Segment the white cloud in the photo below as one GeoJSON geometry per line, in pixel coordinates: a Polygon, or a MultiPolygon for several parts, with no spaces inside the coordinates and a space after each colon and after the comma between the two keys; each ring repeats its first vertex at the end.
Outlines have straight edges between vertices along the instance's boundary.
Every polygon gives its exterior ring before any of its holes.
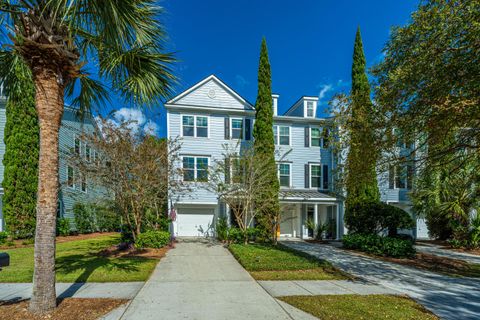
{"type": "Polygon", "coordinates": [[[319,93],[319,100],[322,100],[325,96],[328,91],[332,90],[333,86],[330,84],[325,84],[320,86],[322,87],[319,93]]]}
{"type": "Polygon", "coordinates": [[[156,123],[151,120],[148,120],[144,126],[143,129],[146,134],[155,136],[158,133],[159,127],[156,123]]]}
{"type": "MultiPolygon", "coordinates": [[[[147,118],[141,110],[132,108],[122,108],[112,113],[112,117],[105,120],[107,122],[112,125],[118,126],[122,123],[128,122],[128,127],[132,132],[134,134],[141,132],[151,135],[156,135],[159,130],[158,124],[151,120],[147,118]]],[[[101,132],[102,129],[102,120],[98,115],[95,119],[101,132]]]]}

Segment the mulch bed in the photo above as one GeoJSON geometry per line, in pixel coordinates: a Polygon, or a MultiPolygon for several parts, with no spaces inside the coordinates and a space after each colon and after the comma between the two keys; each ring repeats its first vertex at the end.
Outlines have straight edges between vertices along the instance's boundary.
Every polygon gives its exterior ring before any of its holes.
{"type": "Polygon", "coordinates": [[[130,245],[121,244],[119,245],[115,245],[105,249],[99,252],[98,255],[105,257],[112,257],[116,258],[121,257],[140,257],[160,259],[163,258],[170,249],[174,248],[174,244],[165,246],[165,247],[158,249],[149,248],[141,249],[137,249],[130,245]]]}
{"type": "MultiPolygon", "coordinates": [[[[83,240],[94,238],[101,236],[113,235],[119,233],[111,232],[105,232],[103,233],[99,232],[95,232],[97,233],[83,234],[67,236],[60,236],[56,237],[56,243],[68,242],[72,241],[83,240]]],[[[19,239],[13,241],[13,245],[0,245],[0,249],[12,249],[17,248],[30,247],[34,246],[33,242],[30,243],[27,239],[19,239]]]]}
{"type": "Polygon", "coordinates": [[[17,301],[13,302],[0,302],[0,320],[70,320],[74,319],[79,320],[93,320],[105,315],[114,309],[128,302],[128,300],[120,299],[100,299],[66,298],[58,301],[58,306],[52,313],[40,316],[34,315],[28,311],[28,300],[17,301]]]}

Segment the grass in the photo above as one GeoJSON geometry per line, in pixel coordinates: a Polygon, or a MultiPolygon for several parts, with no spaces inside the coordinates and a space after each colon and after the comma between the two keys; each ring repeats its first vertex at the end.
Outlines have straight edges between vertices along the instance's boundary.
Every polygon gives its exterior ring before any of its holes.
{"type": "Polygon", "coordinates": [[[378,320],[382,319],[423,320],[435,320],[439,318],[411,299],[407,297],[388,295],[324,295],[322,296],[296,296],[280,297],[279,299],[288,303],[323,320],[358,319],[378,320]]]}
{"type": "Polygon", "coordinates": [[[244,268],[257,280],[330,280],[347,279],[346,275],[331,265],[328,261],[320,260],[300,252],[285,247],[280,245],[275,246],[264,244],[233,244],[228,247],[232,253],[244,268]]]}
{"type": "MultiPolygon", "coordinates": [[[[114,235],[107,235],[89,239],[58,243],[56,254],[56,278],[58,282],[116,282],[145,281],[149,276],[157,264],[158,259],[134,256],[114,257],[107,257],[99,254],[99,252],[120,242],[120,236],[116,234],[114,235]]],[[[32,246],[31,247],[1,250],[10,254],[10,266],[3,269],[0,273],[0,282],[31,282],[34,268],[33,257],[34,250],[32,246]]]]}

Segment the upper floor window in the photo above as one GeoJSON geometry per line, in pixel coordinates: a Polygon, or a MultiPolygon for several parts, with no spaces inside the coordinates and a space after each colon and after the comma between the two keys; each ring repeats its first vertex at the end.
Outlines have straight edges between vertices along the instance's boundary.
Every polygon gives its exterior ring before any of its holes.
{"type": "Polygon", "coordinates": [[[87,144],[85,147],[85,157],[87,161],[90,161],[91,159],[92,152],[91,147],[87,144]]]}
{"type": "Polygon", "coordinates": [[[86,177],[83,175],[82,174],[80,181],[81,179],[80,183],[81,181],[81,191],[83,192],[87,192],[87,186],[86,177]]]}
{"type": "Polygon", "coordinates": [[[278,172],[280,184],[281,187],[290,187],[291,185],[291,164],[289,163],[279,163],[278,166],[278,172]]]}
{"type": "Polygon", "coordinates": [[[71,188],[73,188],[75,187],[74,180],[74,168],[70,166],[67,166],[67,186],[71,188]]]}
{"type": "Polygon", "coordinates": [[[314,105],[312,101],[307,101],[306,107],[307,111],[306,109],[306,116],[308,117],[312,117],[313,119],[314,115],[314,105]]]}
{"type": "Polygon", "coordinates": [[[184,181],[208,181],[208,165],[209,161],[208,157],[183,157],[183,177],[184,181]]]}
{"type": "Polygon", "coordinates": [[[80,155],[81,145],[80,139],[77,137],[75,137],[74,140],[74,148],[75,154],[80,155]]]}
{"type": "Polygon", "coordinates": [[[290,145],[290,127],[288,126],[274,126],[274,140],[275,144],[280,145],[290,145]]]}
{"type": "Polygon", "coordinates": [[[412,189],[413,185],[413,166],[410,164],[397,164],[399,165],[390,166],[389,171],[389,189],[412,189]]]}
{"type": "Polygon", "coordinates": [[[230,132],[231,139],[243,139],[243,119],[241,118],[231,118],[231,134],[230,132]]]}
{"type": "Polygon", "coordinates": [[[204,116],[195,116],[183,115],[182,118],[182,136],[201,137],[208,137],[208,117],[204,116]]]}
{"type": "Polygon", "coordinates": [[[244,167],[240,158],[234,157],[236,158],[231,158],[231,179],[233,183],[242,183],[244,179],[244,167]]]}
{"type": "Polygon", "coordinates": [[[319,128],[311,128],[311,141],[310,146],[316,147],[320,147],[321,145],[321,129],[319,128]]]}
{"type": "Polygon", "coordinates": [[[310,167],[310,187],[313,188],[319,188],[323,187],[321,185],[322,180],[321,179],[322,175],[321,166],[320,164],[311,164],[310,167]]]}

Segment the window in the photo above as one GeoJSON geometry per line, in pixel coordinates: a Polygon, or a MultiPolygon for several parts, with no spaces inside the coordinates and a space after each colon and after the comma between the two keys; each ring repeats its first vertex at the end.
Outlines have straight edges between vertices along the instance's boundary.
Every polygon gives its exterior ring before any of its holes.
{"type": "Polygon", "coordinates": [[[288,126],[275,126],[273,127],[274,133],[274,141],[276,145],[290,145],[290,127],[288,126]]]}
{"type": "Polygon", "coordinates": [[[73,188],[75,187],[74,182],[74,171],[73,167],[69,166],[67,166],[67,186],[71,188],[73,188]]]}
{"type": "Polygon", "coordinates": [[[278,167],[278,171],[280,183],[281,188],[282,187],[290,187],[291,184],[290,181],[291,174],[290,165],[291,167],[290,163],[279,163],[278,167]]]}
{"type": "Polygon", "coordinates": [[[230,159],[231,163],[231,174],[232,182],[235,183],[241,183],[243,182],[244,174],[244,170],[243,165],[240,158],[232,158],[230,159]]]}
{"type": "Polygon", "coordinates": [[[87,192],[87,184],[86,179],[84,175],[82,175],[81,178],[81,191],[83,192],[87,192]]]}
{"type": "Polygon", "coordinates": [[[231,121],[231,138],[234,139],[242,139],[243,137],[243,119],[237,118],[232,118],[231,121]]]}
{"type": "Polygon", "coordinates": [[[310,187],[313,188],[321,188],[321,165],[319,164],[311,164],[310,167],[310,187]]]}
{"type": "Polygon", "coordinates": [[[91,159],[91,149],[89,145],[86,145],[85,150],[85,157],[87,161],[90,161],[91,159]]]}
{"type": "Polygon", "coordinates": [[[389,189],[411,189],[413,186],[413,166],[409,164],[390,166],[389,173],[389,189]]]}
{"type": "Polygon", "coordinates": [[[194,116],[182,116],[182,124],[183,130],[182,128],[183,136],[194,136],[194,116]]]}
{"type": "Polygon", "coordinates": [[[196,119],[196,136],[199,137],[208,137],[208,118],[203,116],[197,116],[196,119]]]}
{"type": "Polygon", "coordinates": [[[314,106],[312,101],[308,101],[307,104],[307,108],[306,117],[314,117],[314,106]]]}
{"type": "Polygon", "coordinates": [[[328,165],[323,165],[323,188],[321,189],[328,190],[329,188],[329,172],[328,165]]]}
{"type": "Polygon", "coordinates": [[[320,128],[311,128],[311,143],[310,145],[314,147],[320,147],[321,145],[321,132],[320,128]]]}
{"type": "Polygon", "coordinates": [[[74,148],[75,154],[80,155],[80,150],[81,146],[80,139],[76,137],[75,136],[74,143],[74,148]]]}
{"type": "Polygon", "coordinates": [[[208,181],[208,157],[183,157],[183,177],[184,181],[208,181]]]}
{"type": "Polygon", "coordinates": [[[329,143],[330,135],[329,129],[325,128],[323,130],[323,148],[327,148],[329,147],[329,143]]]}

